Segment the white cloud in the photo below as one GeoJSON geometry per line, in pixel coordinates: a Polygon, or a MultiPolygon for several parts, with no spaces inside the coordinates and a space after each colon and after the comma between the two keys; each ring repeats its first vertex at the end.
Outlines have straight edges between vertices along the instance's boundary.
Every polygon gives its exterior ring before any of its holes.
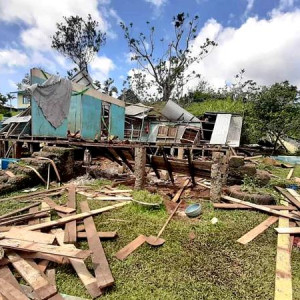
{"type": "Polygon", "coordinates": [[[270,15],[273,16],[279,15],[281,13],[288,10],[293,8],[294,6],[294,0],[280,0],[279,3],[278,7],[274,8],[271,12],[270,15]]]}
{"type": "Polygon", "coordinates": [[[109,73],[115,69],[115,65],[111,59],[105,56],[98,56],[91,62],[90,66],[92,71],[92,77],[94,80],[98,80],[101,81],[105,80],[109,77],[109,73]]]}
{"type": "Polygon", "coordinates": [[[192,68],[204,76],[207,81],[217,87],[223,86],[226,81],[231,81],[233,77],[243,67],[246,71],[246,77],[254,80],[261,84],[271,84],[279,81],[288,80],[292,83],[300,86],[300,9],[293,12],[277,15],[268,20],[264,19],[250,18],[238,28],[224,27],[214,20],[209,20],[204,26],[196,39],[193,51],[196,56],[199,52],[194,49],[203,43],[204,39],[208,37],[218,42],[218,46],[206,58],[192,68]]]}
{"type": "Polygon", "coordinates": [[[247,5],[245,11],[243,15],[243,18],[247,18],[248,15],[252,9],[254,5],[255,0],[245,0],[247,1],[247,5]]]}
{"type": "Polygon", "coordinates": [[[144,0],[147,2],[153,5],[158,8],[162,6],[167,3],[167,0],[144,0]]]}
{"type": "Polygon", "coordinates": [[[25,66],[28,64],[29,60],[26,54],[23,53],[16,49],[0,49],[0,67],[2,66],[6,66],[10,68],[13,67],[25,66]]]}
{"type": "Polygon", "coordinates": [[[20,22],[26,24],[27,28],[21,32],[21,39],[24,46],[41,51],[48,51],[51,46],[51,41],[50,37],[55,33],[56,27],[56,23],[62,21],[64,16],[78,15],[86,18],[89,13],[91,14],[93,18],[99,22],[99,28],[106,32],[110,27],[97,8],[98,2],[97,0],[91,0],[87,1],[83,0],[58,0],[44,1],[28,0],[24,1],[16,0],[11,0],[9,1],[0,1],[0,20],[12,23],[20,22]]]}

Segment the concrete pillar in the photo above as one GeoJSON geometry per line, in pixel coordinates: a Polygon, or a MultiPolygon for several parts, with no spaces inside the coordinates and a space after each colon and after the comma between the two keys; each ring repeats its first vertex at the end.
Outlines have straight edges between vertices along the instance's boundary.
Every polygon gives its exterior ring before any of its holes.
{"type": "Polygon", "coordinates": [[[215,202],[219,202],[221,198],[222,188],[222,164],[224,156],[225,155],[221,152],[213,152],[212,155],[211,177],[211,184],[210,197],[211,201],[215,202]]]}
{"type": "Polygon", "coordinates": [[[145,180],[145,175],[146,155],[146,148],[142,147],[136,147],[135,150],[135,173],[134,171],[135,177],[135,189],[139,190],[144,188],[145,180]]]}
{"type": "Polygon", "coordinates": [[[183,159],[184,157],[184,148],[182,147],[178,147],[178,157],[177,155],[178,159],[183,159]]]}

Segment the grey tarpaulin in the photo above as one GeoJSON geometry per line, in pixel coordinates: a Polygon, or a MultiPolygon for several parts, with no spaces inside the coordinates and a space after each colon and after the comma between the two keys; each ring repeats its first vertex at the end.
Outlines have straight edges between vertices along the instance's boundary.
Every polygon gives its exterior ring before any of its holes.
{"type": "Polygon", "coordinates": [[[50,122],[52,126],[56,128],[60,126],[65,118],[67,117],[69,110],[72,91],[72,85],[70,80],[62,78],[53,74],[49,79],[46,80],[43,84],[39,85],[35,84],[30,87],[29,88],[38,105],[41,109],[44,116],[50,122]]]}

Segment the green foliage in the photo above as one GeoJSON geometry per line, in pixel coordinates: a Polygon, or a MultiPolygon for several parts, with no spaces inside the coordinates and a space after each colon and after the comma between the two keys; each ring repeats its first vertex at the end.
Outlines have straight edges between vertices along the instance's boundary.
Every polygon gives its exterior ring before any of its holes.
{"type": "Polygon", "coordinates": [[[194,71],[189,74],[185,72],[193,63],[199,62],[209,53],[211,49],[217,45],[215,42],[207,38],[202,45],[198,46],[198,49],[194,48],[198,52],[197,55],[192,54],[192,50],[195,45],[194,41],[196,37],[199,16],[195,16],[191,18],[186,13],[178,13],[172,20],[174,35],[172,39],[166,41],[162,37],[158,43],[155,38],[156,28],[147,21],[148,33],[141,32],[136,35],[133,31],[133,25],[131,22],[128,26],[121,22],[121,27],[124,33],[125,40],[127,41],[129,49],[132,54],[131,60],[136,61],[141,69],[128,78],[131,86],[142,100],[153,101],[167,101],[171,98],[177,100],[182,96],[182,90],[184,85],[190,80],[196,78],[200,78],[200,75],[194,71]],[[149,90],[154,87],[157,91],[149,95],[149,90]]]}
{"type": "Polygon", "coordinates": [[[198,103],[193,103],[185,108],[191,113],[197,116],[201,116],[202,115],[206,112],[222,112],[239,113],[243,115],[244,110],[246,106],[250,106],[250,104],[245,104],[241,101],[235,101],[229,98],[225,99],[218,100],[208,100],[198,103]]]}
{"type": "MultiPolygon", "coordinates": [[[[87,64],[92,61],[95,54],[99,51],[101,46],[105,43],[106,39],[106,35],[97,29],[99,25],[98,21],[93,20],[90,13],[85,21],[82,17],[76,16],[64,17],[64,22],[56,24],[57,28],[56,33],[52,37],[52,48],[56,49],[58,52],[72,60],[79,68],[79,70],[87,69],[87,64]]],[[[70,71],[69,76],[72,76],[72,71],[70,71]]]]}
{"type": "Polygon", "coordinates": [[[274,144],[275,142],[274,150],[276,150],[276,146],[279,138],[297,131],[300,127],[300,121],[299,117],[300,111],[300,105],[297,101],[298,92],[296,86],[290,85],[288,81],[280,83],[276,83],[269,87],[264,87],[253,104],[252,110],[249,115],[249,122],[251,122],[262,135],[268,134],[272,137],[274,137],[274,144]]]}

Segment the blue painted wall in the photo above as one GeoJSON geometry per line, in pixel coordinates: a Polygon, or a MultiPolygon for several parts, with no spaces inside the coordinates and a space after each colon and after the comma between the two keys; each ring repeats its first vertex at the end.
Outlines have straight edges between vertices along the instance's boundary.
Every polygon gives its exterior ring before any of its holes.
{"type": "Polygon", "coordinates": [[[83,95],[81,101],[81,105],[82,105],[81,109],[82,115],[81,128],[82,128],[81,132],[81,136],[87,139],[93,140],[97,138],[100,138],[101,126],[101,113],[102,101],[98,99],[96,99],[88,95],[83,95]]]}
{"type": "Polygon", "coordinates": [[[110,109],[110,114],[109,131],[110,135],[112,135],[116,136],[121,140],[125,139],[124,138],[125,116],[125,108],[123,107],[118,106],[114,104],[111,104],[110,109]]]}
{"type": "MultiPolygon", "coordinates": [[[[44,116],[33,97],[31,105],[32,115],[32,136],[41,136],[67,138],[67,131],[74,133],[79,130],[83,139],[92,140],[100,138],[101,128],[101,123],[102,101],[99,99],[84,94],[71,97],[70,107],[68,116],[58,128],[53,127],[44,116]]],[[[125,108],[114,104],[110,104],[110,124],[109,129],[110,135],[117,136],[120,140],[124,139],[125,113],[125,108]]],[[[42,84],[47,78],[43,79],[36,77],[32,77],[32,83],[42,84]]]]}

